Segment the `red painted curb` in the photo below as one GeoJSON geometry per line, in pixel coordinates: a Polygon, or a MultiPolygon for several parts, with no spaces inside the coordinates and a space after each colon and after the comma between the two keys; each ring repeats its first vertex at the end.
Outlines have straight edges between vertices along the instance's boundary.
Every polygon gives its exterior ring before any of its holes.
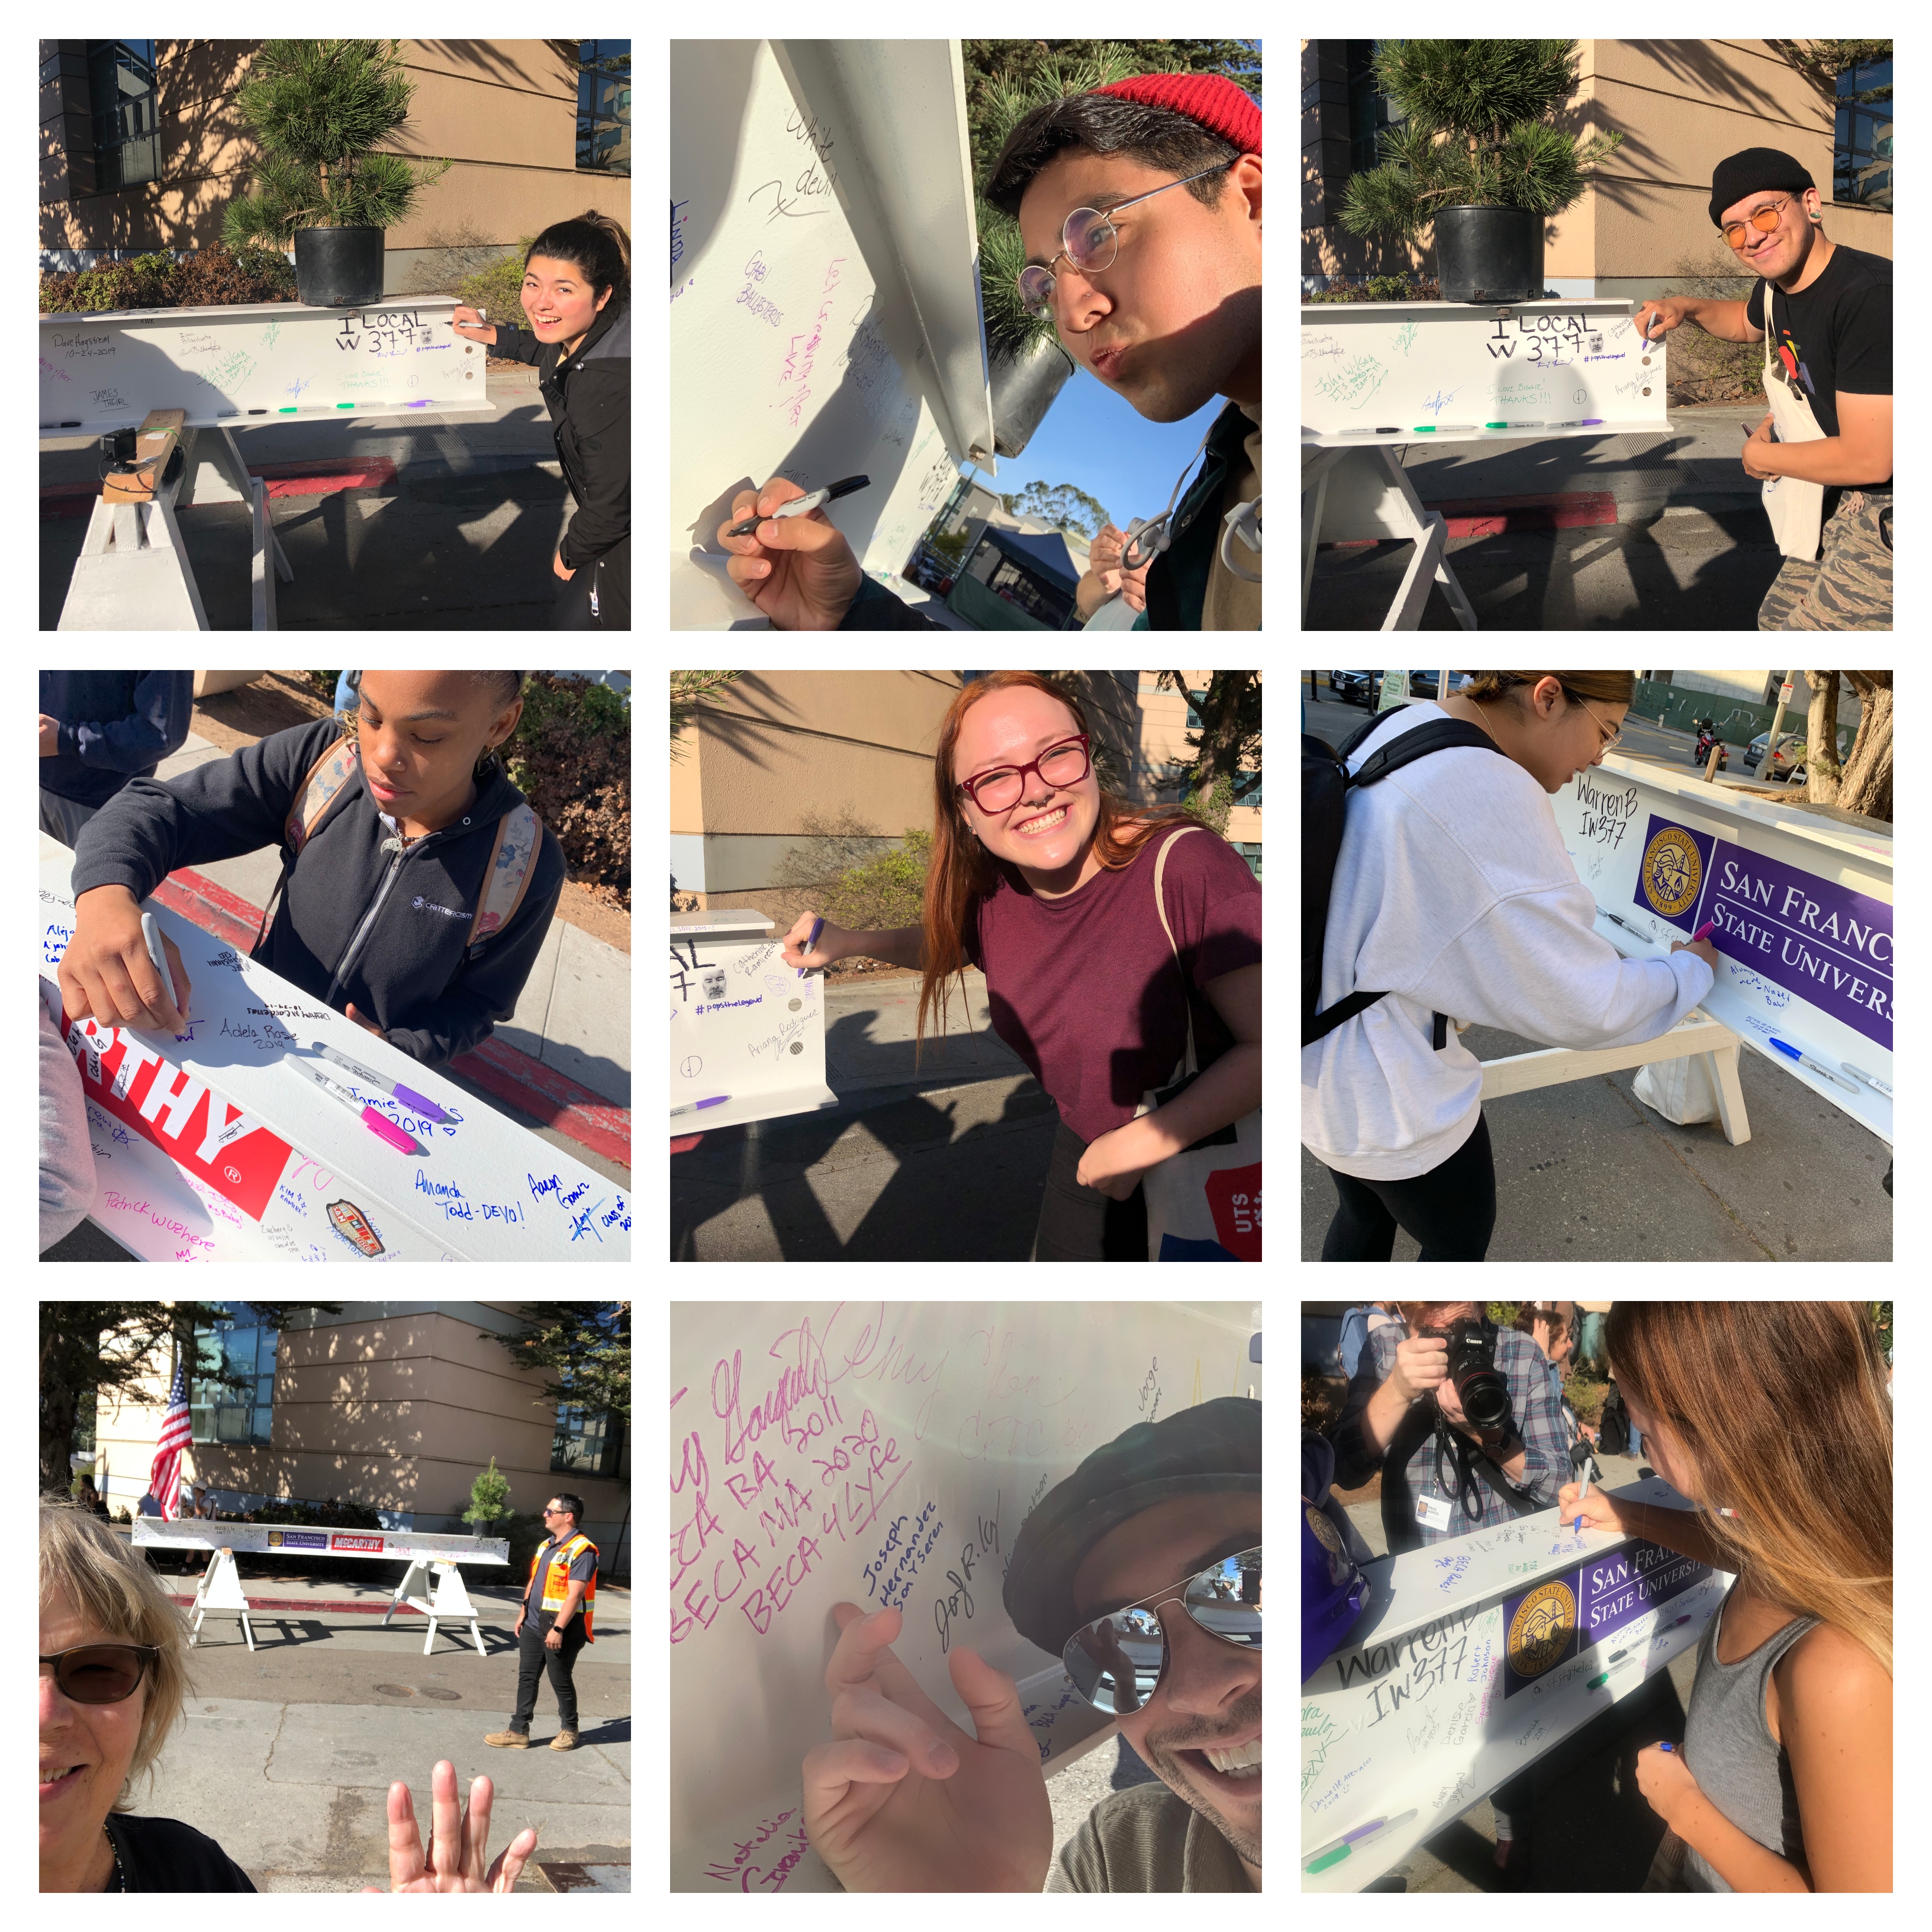
{"type": "MultiPolygon", "coordinates": [[[[449,1063],[454,1071],[598,1155],[630,1168],[630,1112],[503,1042],[490,1039],[449,1063]]],[[[254,943],[262,910],[189,868],[170,874],[153,895],[160,903],[244,954],[254,943]]]]}
{"type": "MultiPolygon", "coordinates": [[[[311,459],[248,467],[248,474],[264,479],[270,498],[326,494],[358,488],[382,488],[394,482],[396,472],[394,461],[386,458],[371,458],[346,467],[339,458],[311,459]]],[[[88,515],[101,490],[98,482],[43,485],[39,496],[42,518],[88,515]]]]}
{"type": "MultiPolygon", "coordinates": [[[[1512,532],[1616,524],[1619,521],[1614,494],[1608,492],[1568,492],[1423,502],[1424,509],[1442,514],[1447,538],[1498,536],[1512,532]]],[[[1365,548],[1382,538],[1320,543],[1319,549],[1365,548]]]]}

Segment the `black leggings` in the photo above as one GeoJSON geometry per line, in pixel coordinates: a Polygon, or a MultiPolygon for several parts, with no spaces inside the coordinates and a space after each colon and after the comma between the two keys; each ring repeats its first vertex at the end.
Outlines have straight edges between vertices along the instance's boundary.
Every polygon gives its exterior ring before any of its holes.
{"type": "Polygon", "coordinates": [[[1460,1148],[1436,1168],[1417,1178],[1391,1180],[1366,1180],[1330,1170],[1340,1202],[1324,1238],[1322,1261],[1389,1262],[1398,1225],[1419,1242],[1420,1261],[1482,1261],[1492,1234],[1496,1211],[1495,1171],[1486,1120],[1480,1113],[1477,1127],[1460,1148]]]}
{"type": "Polygon", "coordinates": [[[1088,1146],[1061,1123],[1057,1128],[1031,1258],[1035,1261],[1145,1262],[1148,1258],[1146,1205],[1143,1188],[1138,1184],[1124,1201],[1115,1201],[1096,1190],[1080,1185],[1076,1179],[1078,1163],[1088,1146]]]}

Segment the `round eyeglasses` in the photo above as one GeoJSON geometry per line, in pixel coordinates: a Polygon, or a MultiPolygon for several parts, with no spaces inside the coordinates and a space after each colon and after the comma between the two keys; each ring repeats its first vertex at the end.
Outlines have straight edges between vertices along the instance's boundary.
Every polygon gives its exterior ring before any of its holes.
{"type": "Polygon", "coordinates": [[[1094,1709],[1108,1716],[1133,1713],[1150,1700],[1167,1666],[1167,1644],[1160,1611],[1166,1603],[1178,1600],[1189,1618],[1215,1638],[1240,1647],[1259,1650],[1262,1640],[1262,1548],[1258,1546],[1222,1559],[1141,1603],[1123,1607],[1084,1624],[1070,1637],[1063,1648],[1062,1661],[1076,1692],[1094,1709]]]}
{"type": "MultiPolygon", "coordinates": [[[[1077,208],[1070,214],[1063,226],[1061,251],[1072,267],[1086,274],[1110,268],[1118,253],[1118,236],[1113,218],[1119,213],[1169,189],[1221,171],[1234,165],[1234,158],[1131,199],[1114,203],[1105,212],[1088,208],[1077,208]]],[[[1016,282],[1023,306],[1028,314],[1042,318],[1050,315],[1055,280],[1052,269],[1058,254],[1045,264],[1030,263],[1020,271],[1016,282]]]]}
{"type": "MultiPolygon", "coordinates": [[[[1755,211],[1748,219],[1750,226],[1766,234],[1772,232],[1780,224],[1782,209],[1792,198],[1788,196],[1778,201],[1755,211]]],[[[1724,239],[1735,250],[1739,248],[1746,234],[1746,223],[1733,223],[1722,228],[1724,239]]]]}
{"type": "Polygon", "coordinates": [[[158,1646],[118,1644],[80,1646],[38,1659],[42,1666],[52,1666],[56,1688],[72,1702],[94,1706],[122,1702],[134,1694],[160,1655],[158,1646]]]}
{"type": "Polygon", "coordinates": [[[959,788],[983,813],[989,814],[1006,810],[1018,801],[1024,792],[1027,776],[1036,772],[1046,785],[1053,788],[1070,787],[1084,780],[1090,767],[1089,738],[1083,734],[1051,746],[1034,762],[1016,767],[999,767],[959,782],[959,788]]]}

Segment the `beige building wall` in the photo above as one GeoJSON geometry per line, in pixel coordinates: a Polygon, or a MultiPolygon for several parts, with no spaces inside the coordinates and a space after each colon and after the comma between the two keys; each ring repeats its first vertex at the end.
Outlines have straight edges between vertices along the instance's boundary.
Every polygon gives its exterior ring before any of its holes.
{"type": "MultiPolygon", "coordinates": [[[[909,828],[930,829],[934,820],[933,756],[946,712],[969,675],[956,671],[806,671],[746,673],[701,708],[680,737],[684,756],[670,768],[671,863],[681,907],[752,907],[787,926],[796,916],[791,895],[772,884],[789,855],[823,856],[830,869],[842,852],[890,849],[909,828]],[[814,832],[842,825],[849,828],[842,842],[814,832]]],[[[1153,804],[1162,760],[1187,757],[1185,701],[1179,693],[1160,692],[1155,671],[1083,672],[1083,700],[1097,735],[1112,746],[1133,802],[1153,804]]],[[[1241,806],[1230,814],[1229,839],[1259,845],[1261,812],[1241,806]]],[[[1204,688],[1211,670],[1186,673],[1191,688],[1204,688]]]]}
{"type": "MultiPolygon", "coordinates": [[[[578,64],[575,40],[403,40],[400,57],[415,89],[409,122],[384,148],[418,159],[450,159],[454,165],[418,196],[415,212],[386,236],[386,293],[446,292],[455,279],[550,224],[595,208],[632,228],[629,177],[575,166],[578,64]]],[[[166,40],[156,44],[160,178],[107,194],[94,194],[86,78],[54,76],[40,87],[40,242],[43,249],[124,252],[190,249],[218,243],[225,206],[245,188],[255,146],[234,100],[259,42],[166,40]]],[[[43,61],[60,43],[40,43],[43,61]]]]}
{"type": "MultiPolygon", "coordinates": [[[[347,1304],[340,1316],[317,1316],[316,1327],[286,1329],[278,1338],[270,1446],[196,1442],[182,1457],[184,1476],[232,1497],[353,1501],[404,1520],[398,1526],[458,1534],[474,1533],[461,1519],[475,1478],[494,1456],[518,1511],[537,1510],[561,1486],[584,1497],[586,1531],[598,1544],[606,1569],[616,1564],[630,1496],[627,1479],[584,1478],[550,1469],[556,1408],[540,1399],[546,1372],[518,1370],[499,1344],[478,1333],[486,1323],[514,1330],[514,1304],[347,1304]]],[[[95,1479],[114,1509],[132,1508],[147,1486],[166,1399],[168,1370],[147,1378],[139,1400],[98,1399],[95,1479]]]]}
{"type": "MultiPolygon", "coordinates": [[[[1834,107],[1762,40],[1580,40],[1580,92],[1556,124],[1579,138],[1620,130],[1626,137],[1615,152],[1591,172],[1582,200],[1545,225],[1545,282],[1565,297],[1653,296],[1693,279],[1721,278],[1736,284],[1724,292],[1742,297],[1756,282],[1712,226],[1708,207],[1712,171],[1725,156],[1757,146],[1788,152],[1810,173],[1823,201],[1824,231],[1832,241],[1889,258],[1894,252],[1890,211],[1833,200],[1834,107]]],[[[1432,229],[1424,229],[1415,244],[1351,235],[1337,220],[1348,173],[1347,104],[1334,99],[1336,42],[1303,41],[1303,275],[1348,279],[1378,274],[1436,274],[1432,229]]]]}

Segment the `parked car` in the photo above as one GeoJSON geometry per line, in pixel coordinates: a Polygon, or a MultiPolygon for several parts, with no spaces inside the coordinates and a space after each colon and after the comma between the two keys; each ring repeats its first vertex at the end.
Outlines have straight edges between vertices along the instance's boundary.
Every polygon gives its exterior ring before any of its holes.
{"type": "MultiPolygon", "coordinates": [[[[1410,695],[1433,699],[1437,695],[1438,681],[1442,675],[1439,670],[1411,670],[1409,676],[1410,695]]],[[[1450,674],[1449,693],[1453,694],[1474,681],[1471,673],[1453,673],[1450,674]]]]}
{"type": "MultiPolygon", "coordinates": [[[[1802,734],[1781,733],[1770,775],[1772,780],[1804,783],[1806,776],[1804,758],[1805,740],[1802,734]]],[[[1768,730],[1753,740],[1745,752],[1744,762],[1747,770],[1755,771],[1764,758],[1769,736],[1768,730]]]]}
{"type": "Polygon", "coordinates": [[[1347,702],[1359,704],[1366,707],[1372,707],[1382,674],[1377,670],[1330,670],[1328,673],[1330,693],[1347,702]]]}

